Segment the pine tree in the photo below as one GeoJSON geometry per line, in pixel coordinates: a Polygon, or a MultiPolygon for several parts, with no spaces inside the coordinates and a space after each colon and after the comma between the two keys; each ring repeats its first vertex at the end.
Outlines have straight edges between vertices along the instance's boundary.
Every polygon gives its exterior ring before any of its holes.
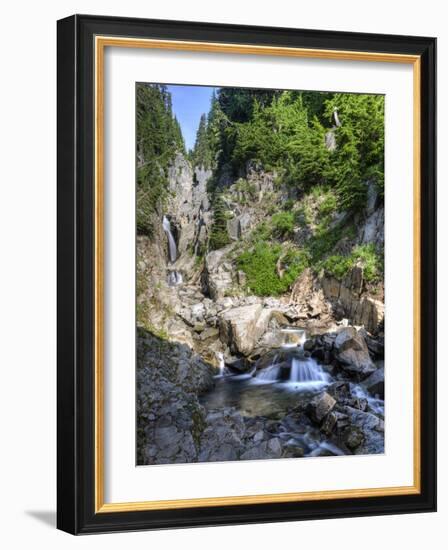
{"type": "Polygon", "coordinates": [[[207,122],[207,118],[206,114],[202,114],[200,120],[199,126],[197,131],[195,144],[193,152],[193,161],[194,165],[205,168],[209,168],[211,165],[211,151],[209,145],[208,139],[207,122]]]}
{"type": "Polygon", "coordinates": [[[215,250],[226,246],[230,241],[227,230],[227,226],[226,205],[220,193],[215,198],[213,205],[214,214],[212,227],[211,227],[209,243],[211,249],[215,250]]]}
{"type": "Polygon", "coordinates": [[[152,231],[151,221],[152,215],[163,202],[167,194],[167,170],[176,153],[185,150],[180,125],[173,115],[172,110],[171,95],[166,86],[142,84],[138,84],[136,88],[136,123],[137,127],[136,138],[137,174],[137,232],[150,235],[152,231]]]}

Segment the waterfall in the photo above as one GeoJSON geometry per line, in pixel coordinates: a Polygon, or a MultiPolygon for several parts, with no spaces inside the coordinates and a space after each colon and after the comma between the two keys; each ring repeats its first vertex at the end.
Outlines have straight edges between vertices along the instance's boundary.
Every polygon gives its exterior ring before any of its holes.
{"type": "Polygon", "coordinates": [[[294,383],[307,385],[311,383],[324,383],[328,382],[328,375],[323,370],[321,366],[312,358],[300,359],[295,357],[292,359],[290,376],[289,380],[294,383]]]}
{"type": "MultiPolygon", "coordinates": [[[[312,390],[319,389],[327,384],[331,381],[329,376],[315,359],[305,356],[303,352],[303,343],[306,337],[305,331],[298,329],[285,329],[293,335],[292,341],[287,341],[278,352],[274,354],[270,362],[266,364],[266,358],[258,361],[261,368],[257,369],[255,376],[255,381],[261,383],[286,383],[295,389],[306,390],[312,390]]],[[[282,328],[282,333],[286,330],[282,328]]]]}
{"type": "MultiPolygon", "coordinates": [[[[168,239],[169,251],[169,255],[170,263],[176,262],[177,258],[177,249],[176,242],[172,233],[171,228],[170,222],[166,216],[163,217],[162,225],[168,239]]],[[[183,279],[181,273],[176,270],[170,270],[167,278],[169,286],[176,286],[182,283],[183,279]]]]}
{"type": "Polygon", "coordinates": [[[175,240],[171,231],[171,226],[169,221],[167,217],[163,215],[163,228],[166,234],[167,234],[169,246],[169,254],[171,263],[175,262],[177,258],[177,248],[175,240]]]}
{"type": "Polygon", "coordinates": [[[215,352],[215,355],[218,361],[218,368],[219,372],[218,377],[222,377],[226,374],[226,370],[224,358],[224,354],[221,352],[215,352]]]}
{"type": "Polygon", "coordinates": [[[302,347],[306,339],[306,334],[305,330],[292,327],[287,327],[289,328],[284,328],[280,330],[283,342],[282,343],[282,347],[298,347],[296,346],[302,347]]]}

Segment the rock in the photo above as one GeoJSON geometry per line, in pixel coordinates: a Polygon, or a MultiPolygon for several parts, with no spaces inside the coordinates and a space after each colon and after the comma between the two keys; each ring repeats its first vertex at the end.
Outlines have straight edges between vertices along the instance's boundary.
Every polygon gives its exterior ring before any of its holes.
{"type": "Polygon", "coordinates": [[[384,399],[384,367],[379,368],[374,372],[366,379],[362,383],[363,387],[373,396],[377,396],[381,399],[384,399]]]}
{"type": "Polygon", "coordinates": [[[334,130],[329,130],[325,135],[325,147],[330,151],[334,151],[337,147],[335,134],[334,130]]]}
{"type": "Polygon", "coordinates": [[[312,399],[308,406],[307,411],[309,415],[315,422],[320,423],[326,415],[332,411],[336,404],[336,400],[330,395],[326,392],[322,393],[312,399]]]}
{"type": "Polygon", "coordinates": [[[302,458],[304,455],[304,450],[302,446],[293,441],[293,442],[290,443],[288,442],[284,449],[282,457],[286,458],[302,458]]]}
{"type": "Polygon", "coordinates": [[[247,356],[253,351],[257,342],[267,329],[271,312],[272,311],[262,308],[261,304],[253,304],[230,309],[222,314],[219,324],[220,328],[220,337],[222,342],[228,345],[233,352],[237,352],[247,356]]]}
{"type": "Polygon", "coordinates": [[[370,357],[367,346],[363,337],[358,333],[354,327],[348,327],[341,330],[338,334],[334,342],[335,354],[336,357],[346,371],[364,376],[374,372],[376,368],[370,357]]]}
{"type": "Polygon", "coordinates": [[[346,432],[344,439],[345,443],[349,449],[353,450],[359,447],[363,443],[365,438],[363,433],[361,429],[357,427],[350,427],[346,432]]]}
{"type": "Polygon", "coordinates": [[[321,426],[321,431],[327,435],[331,435],[331,434],[334,430],[337,424],[338,417],[336,416],[335,412],[330,412],[324,419],[321,426]]]}
{"type": "Polygon", "coordinates": [[[344,412],[348,415],[351,428],[356,427],[360,429],[364,436],[364,440],[354,449],[355,454],[378,454],[384,452],[384,423],[379,417],[372,413],[358,410],[348,406],[344,408],[344,412]]]}
{"type": "Polygon", "coordinates": [[[209,294],[210,298],[215,301],[222,299],[227,291],[233,287],[233,267],[230,261],[226,261],[226,255],[229,251],[229,246],[221,249],[210,252],[205,259],[205,267],[202,280],[203,282],[204,291],[209,294]]]}
{"type": "Polygon", "coordinates": [[[290,297],[290,302],[296,305],[305,316],[306,317],[320,317],[321,315],[328,314],[329,310],[324,294],[321,288],[315,285],[314,277],[311,268],[306,268],[293,285],[290,297]]]}
{"type": "Polygon", "coordinates": [[[271,439],[268,442],[268,446],[269,452],[273,454],[276,457],[281,455],[282,449],[280,441],[280,439],[276,437],[271,439]]]}
{"type": "Polygon", "coordinates": [[[207,425],[202,434],[200,441],[200,450],[198,460],[208,462],[215,461],[236,460],[244,450],[245,446],[243,442],[243,438],[245,427],[243,418],[239,412],[234,409],[220,409],[222,410],[211,411],[207,414],[206,421],[207,425]]]}
{"type": "Polygon", "coordinates": [[[250,448],[241,454],[240,459],[243,460],[254,460],[263,459],[280,458],[282,455],[282,448],[281,444],[280,439],[275,437],[268,441],[264,441],[257,445],[250,448]]]}
{"type": "Polygon", "coordinates": [[[194,319],[198,321],[203,321],[205,312],[205,305],[201,302],[200,302],[191,306],[191,317],[194,319]]]}
{"type": "Polygon", "coordinates": [[[353,293],[359,296],[363,289],[363,284],[364,280],[363,273],[364,269],[360,266],[356,265],[350,271],[347,275],[343,283],[345,287],[350,289],[353,293]]]}
{"type": "Polygon", "coordinates": [[[329,386],[326,391],[331,395],[337,400],[338,404],[345,404],[352,396],[349,382],[342,381],[338,381],[329,386]]]}
{"type": "Polygon", "coordinates": [[[360,240],[363,244],[373,243],[378,246],[384,246],[384,208],[382,207],[375,210],[370,208],[370,213],[364,223],[360,228],[358,233],[360,240]]]}
{"type": "Polygon", "coordinates": [[[234,218],[227,220],[227,232],[230,239],[234,240],[238,240],[241,236],[240,231],[240,226],[238,217],[234,217],[234,218]]]}
{"type": "Polygon", "coordinates": [[[341,283],[335,278],[325,273],[319,280],[325,298],[331,302],[334,314],[337,318],[348,317],[353,325],[363,325],[368,332],[375,333],[378,329],[383,321],[384,317],[384,303],[381,301],[362,292],[363,286],[363,269],[359,266],[354,266],[341,283]]]}
{"type": "Polygon", "coordinates": [[[315,347],[316,343],[314,339],[309,339],[305,341],[303,345],[303,349],[306,351],[312,351],[315,347]]]}
{"type": "Polygon", "coordinates": [[[219,335],[219,331],[217,328],[213,327],[207,327],[201,332],[200,337],[201,340],[205,340],[213,338],[217,338],[219,335]]]}
{"type": "Polygon", "coordinates": [[[246,274],[244,271],[240,270],[238,270],[237,273],[237,281],[240,286],[246,286],[247,280],[246,274]]]}
{"type": "Polygon", "coordinates": [[[378,358],[384,358],[384,333],[379,333],[375,338],[362,327],[359,332],[365,340],[368,348],[371,353],[378,358]]]}
{"type": "Polygon", "coordinates": [[[234,240],[238,240],[242,238],[247,233],[251,226],[251,217],[248,212],[244,212],[244,213],[231,219],[227,221],[227,231],[230,239],[234,240]]]}

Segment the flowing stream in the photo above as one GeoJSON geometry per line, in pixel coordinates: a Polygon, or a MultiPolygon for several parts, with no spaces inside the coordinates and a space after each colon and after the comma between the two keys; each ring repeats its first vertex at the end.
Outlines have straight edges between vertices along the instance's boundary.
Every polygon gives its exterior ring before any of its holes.
{"type": "MultiPolygon", "coordinates": [[[[201,398],[201,403],[209,410],[234,407],[244,416],[254,417],[259,416],[274,420],[281,420],[277,434],[286,444],[299,445],[305,450],[305,456],[335,455],[344,454],[329,437],[325,437],[316,427],[302,421],[295,415],[290,413],[298,408],[304,408],[315,395],[323,391],[336,380],[314,359],[304,352],[303,346],[306,336],[304,331],[296,328],[280,329],[283,340],[281,347],[268,352],[257,360],[253,371],[243,374],[234,374],[231,365],[226,366],[221,353],[219,359],[219,374],[216,378],[215,387],[201,398]]],[[[369,396],[361,386],[353,385],[355,394],[361,399],[367,399],[370,407],[380,414],[384,414],[384,402],[369,396]]]]}
{"type": "MultiPolygon", "coordinates": [[[[177,259],[177,245],[171,230],[171,225],[169,219],[165,216],[163,216],[163,220],[162,222],[163,228],[168,238],[169,258],[171,264],[175,263],[177,259]]],[[[168,284],[171,286],[175,286],[181,284],[183,280],[181,273],[176,270],[170,270],[168,273],[168,284]]]]}

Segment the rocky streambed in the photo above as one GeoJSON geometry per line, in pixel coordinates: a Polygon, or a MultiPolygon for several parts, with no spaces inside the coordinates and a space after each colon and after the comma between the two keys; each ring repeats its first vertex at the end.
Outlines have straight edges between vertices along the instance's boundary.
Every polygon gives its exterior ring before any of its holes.
{"type": "Polygon", "coordinates": [[[384,452],[384,368],[381,361],[370,358],[380,354],[381,343],[370,338],[370,348],[376,347],[376,353],[370,351],[363,330],[341,326],[329,332],[308,338],[304,330],[293,327],[280,328],[270,337],[276,339],[276,348],[257,348],[252,356],[225,363],[224,358],[215,368],[184,344],[169,342],[141,329],[138,336],[137,410],[138,464],[164,464],[168,463],[310,457],[356,454],[375,454],[384,452]]]}

